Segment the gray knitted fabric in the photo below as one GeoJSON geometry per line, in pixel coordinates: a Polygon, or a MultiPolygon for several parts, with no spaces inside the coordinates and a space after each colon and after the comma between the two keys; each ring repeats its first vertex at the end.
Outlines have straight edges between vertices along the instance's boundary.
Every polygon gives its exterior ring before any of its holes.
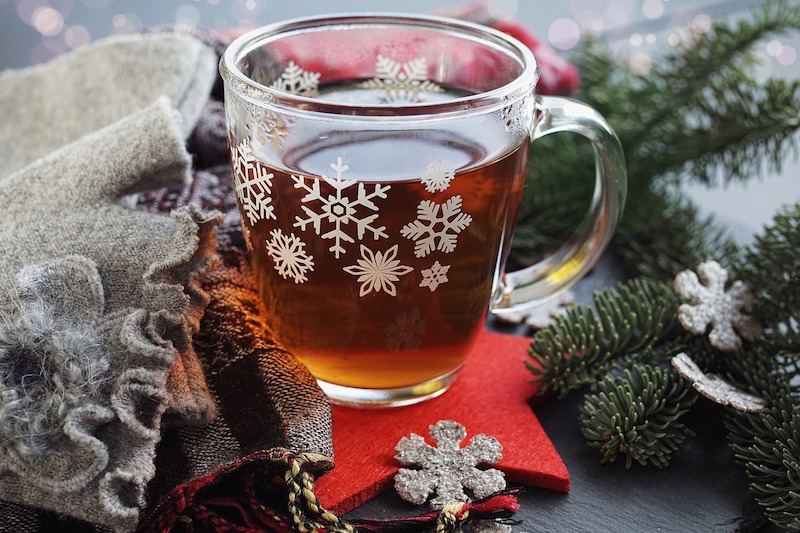
{"type": "Polygon", "coordinates": [[[187,206],[167,216],[131,210],[119,200],[132,193],[186,182],[190,160],[184,143],[207,99],[215,74],[215,54],[196,40],[167,34],[108,39],[42,66],[0,74],[0,105],[5,117],[0,133],[0,356],[0,499],[51,510],[117,529],[133,530],[145,505],[145,486],[155,473],[154,457],[165,412],[173,424],[206,422],[215,411],[191,342],[208,299],[195,280],[215,248],[215,229],[221,217],[187,206]]]}
{"type": "Polygon", "coordinates": [[[213,51],[196,39],[186,36],[160,34],[116,36],[57,57],[48,63],[30,68],[0,72],[0,107],[3,117],[0,129],[0,177],[5,176],[73,141],[132,114],[151,104],[161,95],[167,96],[182,118],[179,124],[184,138],[188,137],[205,105],[216,76],[216,57],[213,51]]]}

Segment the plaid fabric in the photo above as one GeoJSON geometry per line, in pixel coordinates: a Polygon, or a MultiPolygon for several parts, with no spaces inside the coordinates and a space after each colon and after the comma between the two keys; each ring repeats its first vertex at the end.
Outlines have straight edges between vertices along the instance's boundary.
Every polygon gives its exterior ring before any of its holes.
{"type": "Polygon", "coordinates": [[[211,296],[194,343],[218,411],[218,417],[207,426],[171,428],[164,433],[156,459],[157,475],[150,487],[152,505],[141,527],[143,531],[166,531],[177,524],[183,527],[192,522],[214,529],[221,527],[217,522],[244,523],[255,520],[242,514],[245,509],[271,509],[268,514],[280,517],[288,499],[284,482],[275,482],[275,476],[282,480],[286,466],[285,456],[311,451],[319,455],[319,460],[305,468],[318,472],[332,467],[331,414],[327,400],[306,368],[272,340],[262,301],[255,286],[235,205],[235,194],[229,166],[224,164],[196,173],[191,187],[140,196],[138,208],[167,212],[188,201],[206,209],[219,209],[227,215],[218,231],[218,255],[201,280],[201,286],[211,296]],[[271,505],[247,506],[246,502],[254,496],[253,487],[270,487],[260,492],[274,495],[271,505]],[[240,510],[233,519],[219,513],[225,508],[229,516],[237,506],[240,510]]]}

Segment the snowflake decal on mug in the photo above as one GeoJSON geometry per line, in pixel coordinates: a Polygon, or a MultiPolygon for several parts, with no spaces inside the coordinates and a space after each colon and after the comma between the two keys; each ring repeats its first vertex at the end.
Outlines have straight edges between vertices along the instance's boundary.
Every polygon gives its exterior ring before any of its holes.
{"type": "Polygon", "coordinates": [[[441,205],[425,199],[419,203],[417,210],[417,219],[401,228],[401,235],[415,241],[415,257],[423,257],[435,250],[450,253],[456,249],[458,234],[469,226],[472,221],[471,215],[461,212],[462,200],[461,195],[455,195],[441,205]]]}
{"type": "Polygon", "coordinates": [[[314,264],[313,257],[306,254],[305,249],[305,243],[291,232],[288,236],[279,229],[275,229],[270,232],[271,240],[267,241],[266,246],[267,253],[273,260],[275,264],[275,268],[284,279],[292,278],[295,283],[302,283],[307,281],[306,273],[313,271],[314,264]]]}
{"type": "Polygon", "coordinates": [[[267,172],[266,168],[253,157],[251,147],[244,141],[231,148],[231,159],[233,163],[233,173],[236,193],[242,207],[251,225],[255,225],[260,220],[271,219],[275,220],[274,206],[272,204],[271,189],[273,174],[267,172]]]}
{"type": "Polygon", "coordinates": [[[429,288],[432,293],[441,285],[449,281],[446,275],[450,268],[450,265],[441,265],[437,259],[430,269],[424,269],[421,271],[423,278],[419,286],[429,288]]]}
{"type": "Polygon", "coordinates": [[[378,54],[376,61],[376,77],[363,83],[360,86],[364,88],[383,89],[382,99],[385,103],[400,102],[404,101],[412,103],[417,103],[423,101],[420,93],[425,92],[438,93],[444,91],[439,85],[427,79],[427,60],[423,57],[419,57],[404,63],[399,62],[378,54]]]}
{"type": "Polygon", "coordinates": [[[306,71],[299,66],[294,61],[290,61],[288,65],[279,77],[271,85],[272,88],[292,94],[310,97],[318,95],[318,89],[320,73],[306,71]]]}
{"type": "Polygon", "coordinates": [[[396,257],[398,252],[398,245],[396,244],[383,253],[379,251],[374,253],[366,246],[361,245],[362,258],[357,260],[357,264],[346,267],[342,270],[352,275],[359,276],[357,280],[361,284],[359,296],[363,297],[371,292],[379,292],[383,291],[392,296],[396,296],[395,282],[399,281],[399,277],[412,271],[413,267],[402,265],[396,257]]]}
{"type": "Polygon", "coordinates": [[[449,161],[443,159],[442,161],[429,163],[421,177],[421,181],[425,186],[426,190],[431,193],[445,190],[450,186],[450,182],[455,178],[454,172],[449,161]]]}
{"type": "Polygon", "coordinates": [[[297,216],[294,226],[304,230],[310,224],[314,229],[315,233],[325,239],[334,239],[334,244],[329,248],[337,259],[346,251],[342,242],[353,243],[355,239],[345,230],[351,223],[355,224],[358,239],[362,239],[366,233],[370,232],[375,240],[388,237],[385,226],[376,226],[372,224],[378,217],[378,207],[374,202],[375,198],[386,199],[390,186],[375,184],[370,192],[364,183],[342,178],[349,167],[343,164],[341,158],[337,158],[336,164],[329,165],[337,173],[335,178],[322,177],[322,180],[291,175],[297,189],[304,189],[307,193],[302,200],[303,203],[319,202],[319,207],[316,211],[304,205],[303,207],[306,217],[297,216]],[[334,188],[335,194],[326,195],[321,192],[320,185],[322,181],[334,188]],[[322,234],[323,223],[331,224],[332,228],[322,234]],[[352,186],[356,186],[355,197],[347,194],[352,186]],[[360,211],[363,209],[374,213],[364,216],[360,211]],[[310,187],[306,181],[311,181],[310,187]]]}

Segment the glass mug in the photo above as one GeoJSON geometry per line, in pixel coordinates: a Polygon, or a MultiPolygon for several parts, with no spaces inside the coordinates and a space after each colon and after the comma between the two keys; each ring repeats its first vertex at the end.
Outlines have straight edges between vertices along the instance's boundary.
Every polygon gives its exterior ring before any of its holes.
{"type": "Polygon", "coordinates": [[[277,340],[304,362],[333,403],[363,406],[405,405],[444,393],[464,362],[490,311],[498,314],[534,305],[572,285],[594,265],[609,241],[622,213],[627,178],[621,146],[607,123],[593,109],[571,99],[535,96],[538,66],[530,50],[515,39],[486,27],[440,17],[370,14],[300,19],[256,29],[236,39],[221,58],[231,160],[240,211],[253,268],[277,340]],[[596,151],[596,191],[587,215],[571,240],[544,260],[519,272],[503,272],[522,196],[531,140],[558,131],[574,131],[590,139],[596,151]]]}

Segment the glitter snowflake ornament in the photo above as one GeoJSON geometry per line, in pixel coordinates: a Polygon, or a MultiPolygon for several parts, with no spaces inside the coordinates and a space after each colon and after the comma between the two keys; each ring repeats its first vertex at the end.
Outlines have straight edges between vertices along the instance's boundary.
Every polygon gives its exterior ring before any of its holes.
{"type": "Polygon", "coordinates": [[[679,353],[671,359],[671,363],[680,376],[686,380],[703,396],[721,405],[729,406],[739,411],[749,413],[761,412],[766,408],[767,402],[763,398],[746,392],[734,386],[715,374],[704,373],[686,353],[679,353]]]}
{"type": "Polygon", "coordinates": [[[451,499],[464,502],[471,501],[463,489],[469,489],[476,500],[485,498],[505,488],[504,474],[496,469],[481,470],[476,467],[482,463],[495,463],[501,459],[501,445],[495,438],[480,434],[473,437],[468,446],[461,448],[460,443],[466,436],[466,430],[462,425],[450,420],[443,420],[429,427],[430,435],[437,442],[437,447],[429,446],[421,436],[414,434],[401,438],[395,449],[398,453],[395,458],[404,466],[418,466],[420,469],[401,468],[395,476],[395,488],[402,499],[421,506],[430,496],[430,507],[435,510],[441,510],[451,499]]]}
{"type": "Polygon", "coordinates": [[[676,276],[673,286],[676,294],[680,297],[691,301],[681,305],[678,310],[678,319],[686,330],[697,335],[704,334],[710,324],[709,340],[714,347],[722,351],[734,351],[741,347],[742,338],[752,342],[762,334],[762,329],[756,318],[741,312],[752,310],[755,304],[755,298],[750,289],[741,281],[734,282],[729,290],[724,290],[729,274],[716,261],[701,263],[697,269],[697,274],[689,270],[683,271],[676,276]]]}

